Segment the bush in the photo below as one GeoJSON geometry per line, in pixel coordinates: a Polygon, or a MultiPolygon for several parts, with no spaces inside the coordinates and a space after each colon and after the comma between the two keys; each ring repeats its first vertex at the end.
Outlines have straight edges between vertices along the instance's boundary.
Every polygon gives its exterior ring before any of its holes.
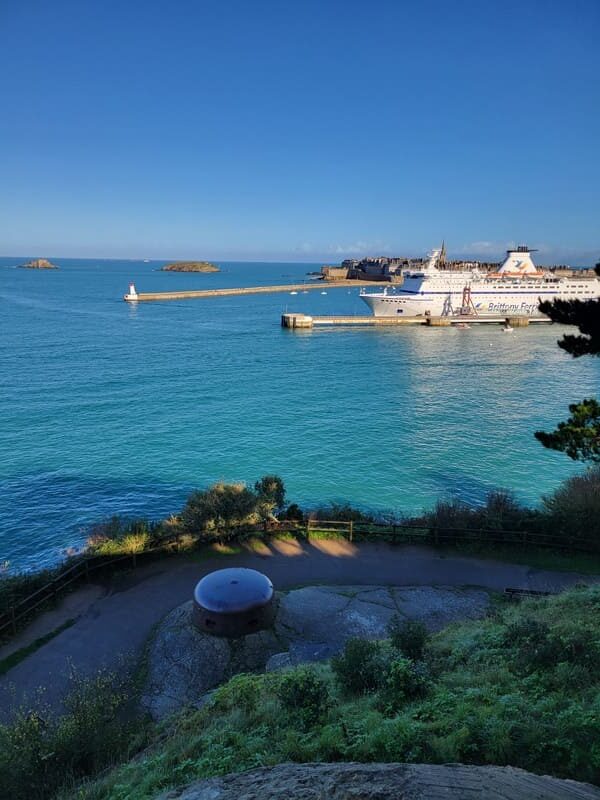
{"type": "Polygon", "coordinates": [[[426,691],[428,686],[427,676],[424,668],[416,665],[409,658],[399,657],[392,661],[388,668],[384,684],[381,691],[381,698],[390,709],[395,711],[407,701],[423,695],[426,691]]]}
{"type": "Polygon", "coordinates": [[[423,623],[416,620],[402,619],[398,615],[394,615],[391,619],[388,625],[388,633],[392,646],[409,658],[415,661],[422,659],[429,636],[427,629],[423,623]]]}
{"type": "Polygon", "coordinates": [[[257,496],[243,484],[227,484],[220,482],[204,490],[195,491],[189,498],[181,514],[182,524],[186,532],[217,532],[259,522],[256,510],[257,502],[257,496]]]}
{"type": "Polygon", "coordinates": [[[277,696],[284,709],[301,720],[302,724],[306,726],[313,725],[324,717],[330,705],[330,700],[328,687],[324,680],[319,677],[314,668],[308,667],[300,667],[292,671],[283,674],[276,690],[277,696]]]}
{"type": "Polygon", "coordinates": [[[256,482],[254,487],[260,501],[265,501],[270,504],[277,510],[282,509],[285,503],[285,495],[286,493],[283,481],[279,476],[273,475],[262,476],[262,478],[256,482]]]}
{"type": "Polygon", "coordinates": [[[349,504],[330,503],[329,505],[323,506],[313,510],[309,516],[314,519],[361,522],[375,522],[374,516],[354,507],[349,504]]]}
{"type": "Polygon", "coordinates": [[[71,691],[65,700],[65,712],[59,717],[42,705],[35,711],[25,708],[18,709],[10,722],[0,725],[0,772],[2,779],[0,798],[23,800],[50,798],[60,789],[85,776],[93,775],[101,769],[128,754],[133,738],[135,723],[127,720],[125,710],[130,694],[129,687],[124,680],[113,673],[102,671],[94,679],[82,679],[73,674],[71,691]]]}
{"type": "Polygon", "coordinates": [[[255,492],[242,483],[228,484],[219,482],[204,490],[197,490],[189,498],[181,514],[181,526],[185,533],[213,533],[233,532],[237,528],[254,525],[271,518],[274,509],[282,506],[285,498],[285,490],[283,482],[278,476],[265,476],[255,483],[255,492]]]}
{"type": "Polygon", "coordinates": [[[544,521],[546,530],[557,535],[565,540],[575,543],[579,540],[592,541],[593,548],[600,551],[600,526],[598,522],[600,518],[600,467],[595,467],[580,475],[574,476],[566,480],[552,495],[543,498],[544,521]]]}
{"type": "Polygon", "coordinates": [[[528,674],[540,669],[548,669],[554,667],[559,661],[564,650],[560,642],[551,632],[547,624],[530,617],[525,617],[508,625],[505,631],[504,638],[504,645],[513,651],[513,665],[517,672],[524,674],[528,674]]]}
{"type": "Polygon", "coordinates": [[[419,518],[412,520],[413,523],[450,532],[454,529],[475,530],[509,531],[533,529],[536,525],[538,513],[521,505],[510,491],[499,489],[488,492],[485,504],[480,506],[472,506],[461,500],[457,499],[438,501],[433,511],[425,514],[419,518]]]}
{"type": "Polygon", "coordinates": [[[220,711],[230,711],[236,709],[240,709],[248,713],[253,711],[256,707],[262,686],[262,678],[251,674],[242,673],[233,677],[225,684],[216,689],[213,699],[216,708],[220,711]]]}
{"type": "Polygon", "coordinates": [[[350,638],[346,643],[343,652],[332,658],[331,665],[338,684],[345,693],[352,695],[364,694],[377,690],[383,682],[386,664],[385,653],[380,642],[355,638],[350,638]]]}
{"type": "Polygon", "coordinates": [[[304,515],[300,507],[296,504],[292,503],[279,516],[279,520],[287,520],[300,522],[304,522],[304,515]]]}

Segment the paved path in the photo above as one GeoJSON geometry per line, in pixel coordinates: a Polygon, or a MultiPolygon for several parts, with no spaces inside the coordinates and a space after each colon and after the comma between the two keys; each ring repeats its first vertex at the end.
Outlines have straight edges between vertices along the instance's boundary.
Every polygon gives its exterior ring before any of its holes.
{"type": "MultiPolygon", "coordinates": [[[[37,687],[46,687],[45,699],[52,704],[58,703],[68,683],[69,663],[82,674],[92,674],[101,666],[119,666],[124,656],[139,655],[152,629],[170,610],[191,598],[195,583],[207,572],[228,566],[243,566],[257,569],[268,574],[277,590],[308,584],[479,587],[500,592],[507,587],[557,591],[581,582],[592,583],[600,579],[571,573],[557,573],[524,566],[474,558],[442,555],[433,549],[417,546],[398,547],[382,543],[353,543],[326,540],[309,542],[273,541],[259,550],[226,557],[219,555],[201,560],[173,558],[166,559],[115,579],[100,597],[91,592],[89,603],[75,623],[0,678],[0,715],[11,703],[33,695],[37,687]]],[[[67,602],[67,611],[60,608],[48,615],[45,623],[51,631],[71,616],[74,594],[67,602]]]]}

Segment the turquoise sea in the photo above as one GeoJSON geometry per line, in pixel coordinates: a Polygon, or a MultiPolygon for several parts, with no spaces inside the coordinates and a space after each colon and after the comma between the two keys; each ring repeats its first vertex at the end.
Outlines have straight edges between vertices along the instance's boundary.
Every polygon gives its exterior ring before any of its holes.
{"type": "Polygon", "coordinates": [[[280,294],[130,305],[121,300],[131,279],[141,291],[295,282],[320,264],[221,263],[222,273],[211,275],[160,273],[162,262],[52,259],[61,269],[49,272],[14,268],[26,258],[0,258],[1,353],[0,398],[0,559],[15,569],[32,568],[58,560],[66,548],[82,545],[89,524],[115,513],[157,518],[179,510],[190,490],[219,479],[253,481],[267,471],[283,476],[290,499],[304,505],[347,500],[370,509],[415,513],[447,495],[479,503],[491,487],[509,487],[531,504],[579,468],[567,458],[544,450],[533,438],[533,430],[551,426],[566,415],[567,403],[600,390],[600,360],[573,360],[555,346],[560,329],[543,325],[504,334],[495,326],[456,330],[415,328],[282,330],[279,316],[284,309],[327,314],[368,313],[356,290],[329,289],[327,294],[280,294]]]}

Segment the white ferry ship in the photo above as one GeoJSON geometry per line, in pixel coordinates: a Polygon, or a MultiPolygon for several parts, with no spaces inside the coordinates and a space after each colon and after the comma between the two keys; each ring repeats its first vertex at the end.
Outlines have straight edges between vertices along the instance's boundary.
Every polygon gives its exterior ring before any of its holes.
{"type": "Polygon", "coordinates": [[[439,269],[441,250],[433,250],[423,268],[404,270],[402,285],[369,294],[364,288],[360,296],[377,317],[404,314],[408,316],[427,315],[437,316],[510,314],[514,315],[541,316],[538,307],[541,301],[559,299],[577,299],[586,300],[600,297],[600,279],[573,275],[569,277],[555,276],[552,272],[537,270],[531,256],[532,250],[525,246],[520,246],[513,250],[508,250],[505,260],[498,271],[492,273],[473,268],[462,270],[439,269]]]}

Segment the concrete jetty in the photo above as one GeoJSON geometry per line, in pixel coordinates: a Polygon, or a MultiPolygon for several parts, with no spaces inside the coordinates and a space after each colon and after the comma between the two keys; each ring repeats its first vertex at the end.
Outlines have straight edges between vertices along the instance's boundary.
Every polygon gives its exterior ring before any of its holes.
{"type": "Polygon", "coordinates": [[[229,288],[182,291],[156,292],[147,293],[135,291],[135,287],[131,284],[129,293],[124,295],[123,299],[128,302],[167,301],[172,300],[197,299],[226,296],[232,296],[275,293],[285,293],[311,291],[318,291],[326,292],[331,289],[348,288],[353,288],[365,286],[378,286],[383,285],[390,286],[389,282],[351,280],[337,280],[333,282],[319,281],[315,282],[265,286],[259,286],[236,288],[229,288]]]}
{"type": "Polygon", "coordinates": [[[320,326],[391,326],[424,325],[434,327],[447,327],[459,324],[501,324],[511,328],[527,326],[531,323],[544,322],[550,322],[549,318],[541,316],[531,317],[526,316],[510,317],[498,315],[476,316],[408,316],[386,317],[364,316],[313,316],[300,313],[283,313],[281,319],[282,327],[293,329],[309,329],[320,326]]]}

